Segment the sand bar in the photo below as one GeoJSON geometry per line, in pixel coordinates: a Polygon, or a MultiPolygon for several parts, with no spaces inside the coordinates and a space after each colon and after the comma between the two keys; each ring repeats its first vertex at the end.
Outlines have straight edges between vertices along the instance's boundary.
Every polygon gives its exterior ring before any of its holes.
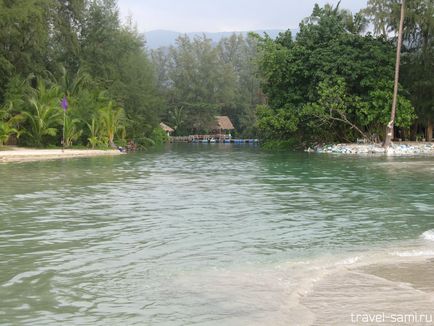
{"type": "Polygon", "coordinates": [[[105,156],[121,155],[122,153],[117,150],[102,150],[80,149],[65,149],[64,151],[61,149],[32,149],[26,148],[12,147],[9,149],[0,151],[0,163],[17,162],[31,161],[48,160],[56,159],[73,158],[82,157],[105,156]]]}

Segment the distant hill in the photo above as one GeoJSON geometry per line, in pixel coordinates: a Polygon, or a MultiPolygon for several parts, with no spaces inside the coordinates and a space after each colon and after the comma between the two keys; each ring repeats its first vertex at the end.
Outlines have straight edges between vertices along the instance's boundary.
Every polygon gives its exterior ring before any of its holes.
{"type": "MultiPolygon", "coordinates": [[[[176,40],[178,36],[186,34],[190,37],[192,37],[204,34],[209,38],[215,43],[219,42],[223,37],[227,37],[233,34],[233,33],[246,35],[250,32],[246,31],[228,32],[202,32],[182,33],[173,31],[163,30],[154,30],[145,33],[145,35],[148,49],[155,49],[161,47],[167,47],[175,44],[175,40],[176,40]]],[[[260,34],[267,33],[270,37],[275,38],[279,33],[285,30],[258,30],[253,32],[260,34]]],[[[293,35],[294,37],[298,30],[292,30],[293,35]]]]}

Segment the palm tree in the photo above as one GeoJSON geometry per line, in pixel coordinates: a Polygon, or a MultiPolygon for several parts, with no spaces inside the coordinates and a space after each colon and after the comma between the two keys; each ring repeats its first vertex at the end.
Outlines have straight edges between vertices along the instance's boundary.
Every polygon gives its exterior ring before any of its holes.
{"type": "Polygon", "coordinates": [[[64,120],[65,125],[64,123],[65,140],[64,138],[65,146],[67,147],[71,146],[73,141],[75,141],[81,136],[82,132],[82,130],[77,129],[77,124],[78,124],[80,120],[79,119],[75,119],[68,116],[66,116],[64,120]]]}
{"type": "Polygon", "coordinates": [[[373,25],[374,35],[379,35],[387,39],[390,31],[391,31],[392,14],[394,5],[391,1],[387,0],[368,0],[367,8],[363,10],[365,16],[369,17],[370,21],[373,25]]]}
{"type": "Polygon", "coordinates": [[[61,110],[52,106],[42,103],[38,102],[36,98],[31,98],[29,101],[31,105],[32,112],[25,111],[22,113],[26,118],[30,125],[30,129],[28,132],[37,146],[42,146],[44,136],[55,136],[57,133],[57,129],[56,127],[62,123],[61,110]]]}
{"type": "Polygon", "coordinates": [[[20,126],[24,119],[23,115],[20,112],[24,103],[22,94],[28,90],[28,80],[23,80],[15,76],[10,82],[11,87],[10,87],[13,91],[9,92],[4,104],[0,109],[0,145],[5,144],[8,140],[10,136],[15,135],[17,140],[23,132],[23,130],[20,126]]]}
{"type": "Polygon", "coordinates": [[[45,81],[41,79],[37,79],[37,88],[31,90],[29,95],[27,108],[21,113],[29,125],[30,125],[28,129],[27,134],[31,136],[33,141],[36,146],[43,146],[43,141],[45,136],[56,136],[58,127],[62,124],[62,111],[59,104],[59,100],[61,97],[61,93],[59,87],[55,85],[47,87],[45,81]]]}
{"type": "Polygon", "coordinates": [[[106,107],[104,107],[100,110],[101,132],[104,136],[106,136],[111,147],[117,147],[114,143],[114,138],[117,132],[124,128],[124,124],[125,116],[123,108],[113,108],[113,104],[111,100],[106,107]]]}
{"type": "Polygon", "coordinates": [[[346,11],[346,13],[343,17],[343,21],[347,32],[354,34],[358,34],[359,35],[365,32],[369,24],[369,20],[360,12],[353,15],[350,11],[346,11]]]}
{"type": "Polygon", "coordinates": [[[11,135],[16,131],[11,125],[8,121],[10,117],[10,110],[12,106],[11,102],[10,105],[4,105],[4,106],[0,108],[0,146],[4,145],[8,140],[11,135]]]}
{"type": "Polygon", "coordinates": [[[100,142],[100,138],[99,135],[100,129],[96,119],[93,117],[90,123],[87,123],[87,125],[89,129],[90,135],[88,139],[90,146],[91,144],[92,149],[94,149],[96,145],[100,142]]]}
{"type": "Polygon", "coordinates": [[[173,127],[175,131],[176,131],[181,128],[181,127],[184,123],[185,117],[185,113],[182,111],[184,110],[183,106],[179,107],[175,107],[173,111],[170,112],[171,119],[174,125],[173,127]]]}
{"type": "Polygon", "coordinates": [[[61,67],[62,75],[59,81],[56,83],[60,85],[61,92],[66,96],[70,97],[74,96],[78,94],[81,88],[89,84],[90,80],[90,75],[85,72],[81,69],[80,69],[73,75],[67,72],[66,67],[61,67]]]}
{"type": "Polygon", "coordinates": [[[2,121],[0,121],[0,146],[3,146],[8,140],[10,136],[17,133],[18,132],[17,129],[13,128],[10,123],[2,121]]]}

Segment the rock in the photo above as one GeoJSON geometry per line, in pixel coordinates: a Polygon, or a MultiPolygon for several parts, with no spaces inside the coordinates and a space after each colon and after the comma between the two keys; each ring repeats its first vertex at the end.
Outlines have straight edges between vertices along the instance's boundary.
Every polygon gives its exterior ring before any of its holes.
{"type": "MultiPolygon", "coordinates": [[[[399,155],[421,155],[434,154],[434,144],[430,143],[418,144],[419,143],[411,144],[391,144],[387,151],[383,148],[381,144],[357,144],[353,143],[351,144],[337,144],[331,145],[317,146],[313,151],[320,153],[347,154],[376,154],[399,155]]],[[[309,148],[308,151],[312,149],[309,148]]]]}

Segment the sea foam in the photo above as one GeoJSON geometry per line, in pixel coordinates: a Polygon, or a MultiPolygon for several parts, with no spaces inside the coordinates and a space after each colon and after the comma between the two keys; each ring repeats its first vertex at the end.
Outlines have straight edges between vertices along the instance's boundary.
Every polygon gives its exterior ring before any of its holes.
{"type": "Polygon", "coordinates": [[[434,228],[433,230],[429,230],[423,233],[422,236],[423,239],[431,241],[434,241],[434,228]]]}
{"type": "Polygon", "coordinates": [[[390,253],[394,256],[403,257],[430,257],[434,256],[434,251],[432,250],[413,250],[409,251],[396,252],[390,253]]]}

